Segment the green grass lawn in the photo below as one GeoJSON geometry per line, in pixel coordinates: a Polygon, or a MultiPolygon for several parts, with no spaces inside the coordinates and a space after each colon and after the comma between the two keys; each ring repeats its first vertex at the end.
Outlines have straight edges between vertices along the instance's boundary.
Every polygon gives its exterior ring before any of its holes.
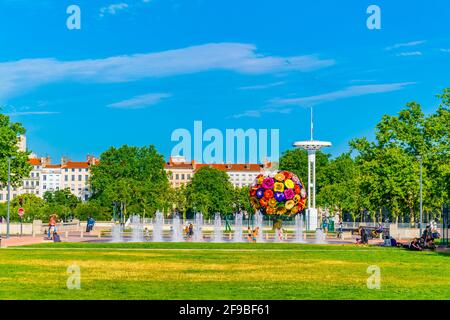
{"type": "Polygon", "coordinates": [[[251,244],[203,244],[199,243],[131,244],[96,244],[63,243],[38,245],[0,250],[0,299],[244,299],[440,299],[450,299],[450,255],[431,252],[412,252],[401,249],[342,245],[251,244]],[[81,272],[81,290],[68,290],[66,286],[68,265],[79,265],[81,272]],[[366,269],[372,265],[379,266],[381,271],[381,290],[368,289],[366,283],[369,276],[366,269]]]}

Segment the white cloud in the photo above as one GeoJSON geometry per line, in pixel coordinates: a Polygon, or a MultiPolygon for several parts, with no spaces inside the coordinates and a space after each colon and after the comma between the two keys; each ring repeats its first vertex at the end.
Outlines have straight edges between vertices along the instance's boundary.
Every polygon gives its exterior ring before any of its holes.
{"type": "Polygon", "coordinates": [[[41,111],[26,111],[24,112],[13,112],[5,114],[11,117],[18,116],[23,116],[42,115],[51,115],[60,114],[60,112],[41,111]]]}
{"type": "Polygon", "coordinates": [[[129,7],[130,6],[126,3],[118,3],[116,4],[112,4],[108,6],[102,7],[100,9],[100,17],[104,17],[106,13],[107,14],[114,15],[119,11],[123,10],[129,7]]]}
{"type": "Polygon", "coordinates": [[[152,93],[148,94],[136,96],[130,99],[110,104],[107,106],[111,108],[130,109],[140,109],[144,108],[160,103],[164,99],[171,97],[171,94],[163,93],[152,93]]]}
{"type": "Polygon", "coordinates": [[[427,41],[423,40],[419,40],[421,41],[413,41],[405,43],[398,43],[391,46],[385,48],[385,50],[392,50],[400,48],[407,47],[417,46],[425,43],[427,41]]]}
{"type": "Polygon", "coordinates": [[[287,105],[310,106],[346,98],[366,95],[373,94],[389,92],[401,90],[409,85],[415,84],[415,82],[403,82],[401,83],[380,84],[370,85],[351,86],[341,90],[313,96],[299,98],[285,99],[276,99],[271,102],[277,105],[287,105]]]}
{"type": "Polygon", "coordinates": [[[279,82],[272,83],[260,85],[248,86],[239,87],[238,89],[241,90],[261,90],[270,88],[280,86],[285,84],[286,83],[281,81],[279,82]]]}
{"type": "Polygon", "coordinates": [[[402,52],[395,55],[398,56],[404,56],[402,57],[409,56],[422,56],[422,52],[418,51],[415,51],[411,52],[402,52]]]}
{"type": "Polygon", "coordinates": [[[247,74],[262,74],[291,71],[306,72],[327,67],[335,64],[334,60],[327,60],[321,59],[314,55],[283,57],[263,55],[259,53],[254,45],[237,43],[210,43],[203,45],[193,46],[179,49],[153,53],[126,55],[109,57],[101,59],[92,59],[72,61],[61,61],[53,58],[33,59],[26,59],[0,63],[0,99],[42,85],[67,80],[74,81],[112,83],[135,81],[147,78],[164,77],[218,70],[223,70],[247,74]]]}
{"type": "Polygon", "coordinates": [[[258,118],[267,113],[272,113],[287,114],[291,113],[292,109],[288,108],[285,109],[281,108],[260,108],[262,109],[258,109],[248,110],[241,113],[235,114],[230,117],[231,118],[237,119],[245,117],[258,118]]]}

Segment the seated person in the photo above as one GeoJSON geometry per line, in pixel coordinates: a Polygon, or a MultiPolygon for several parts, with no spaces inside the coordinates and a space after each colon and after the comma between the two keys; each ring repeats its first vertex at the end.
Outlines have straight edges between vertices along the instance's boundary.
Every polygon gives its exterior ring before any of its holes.
{"type": "Polygon", "coordinates": [[[375,228],[376,233],[380,234],[383,233],[384,229],[383,225],[380,223],[379,223],[376,228],[376,230],[375,228]]]}
{"type": "Polygon", "coordinates": [[[391,246],[393,247],[396,247],[397,246],[397,242],[396,239],[391,236],[390,237],[391,246]]]}
{"type": "Polygon", "coordinates": [[[361,228],[360,230],[361,240],[361,244],[368,244],[369,237],[369,233],[370,231],[364,228],[361,228]]]}
{"type": "Polygon", "coordinates": [[[56,242],[61,242],[61,240],[59,234],[56,232],[54,232],[53,235],[53,241],[56,242]]]}
{"type": "Polygon", "coordinates": [[[422,251],[422,248],[421,248],[419,239],[416,238],[412,240],[409,245],[409,249],[411,250],[418,251],[422,251]]]}

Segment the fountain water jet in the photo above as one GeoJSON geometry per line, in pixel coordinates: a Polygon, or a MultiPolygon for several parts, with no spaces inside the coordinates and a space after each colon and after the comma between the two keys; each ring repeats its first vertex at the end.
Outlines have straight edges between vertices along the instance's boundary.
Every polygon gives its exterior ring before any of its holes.
{"type": "Polygon", "coordinates": [[[121,225],[115,222],[112,228],[112,242],[117,243],[123,242],[121,230],[121,225]]]}
{"type": "Polygon", "coordinates": [[[321,229],[316,229],[315,240],[314,244],[326,244],[326,236],[323,230],[321,229]]]}
{"type": "Polygon", "coordinates": [[[264,242],[263,231],[263,216],[261,212],[259,211],[257,211],[254,216],[255,221],[254,228],[257,229],[257,227],[259,231],[257,235],[257,242],[262,243],[260,242],[264,242]]]}
{"type": "Polygon", "coordinates": [[[295,240],[293,240],[297,243],[302,243],[306,242],[303,240],[303,218],[301,214],[297,214],[295,217],[295,240]]]}
{"type": "Polygon", "coordinates": [[[139,215],[134,215],[131,217],[131,221],[132,235],[131,242],[143,242],[143,223],[142,223],[139,215]]]}
{"type": "Polygon", "coordinates": [[[157,211],[154,219],[153,226],[153,242],[162,242],[163,240],[163,215],[161,212],[157,211]]]}
{"type": "Polygon", "coordinates": [[[223,242],[222,223],[222,219],[220,213],[216,213],[215,215],[214,224],[214,237],[213,242],[217,242],[218,243],[223,242]]]}
{"type": "Polygon", "coordinates": [[[178,214],[175,214],[173,218],[172,231],[172,241],[175,242],[182,242],[183,240],[182,230],[181,226],[181,222],[180,218],[178,214]]]}
{"type": "Polygon", "coordinates": [[[203,214],[201,213],[196,213],[195,217],[194,228],[193,233],[194,231],[193,237],[193,241],[195,242],[199,242],[203,241],[203,235],[202,231],[203,227],[203,214]]]}
{"type": "Polygon", "coordinates": [[[243,214],[241,213],[236,213],[235,216],[235,229],[233,237],[233,241],[236,242],[243,242],[243,214]]]}

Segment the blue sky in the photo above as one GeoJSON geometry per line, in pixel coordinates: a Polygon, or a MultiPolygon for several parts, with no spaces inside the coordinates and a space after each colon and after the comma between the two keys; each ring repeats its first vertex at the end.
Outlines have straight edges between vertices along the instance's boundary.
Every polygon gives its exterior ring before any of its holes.
{"type": "Polygon", "coordinates": [[[344,1],[252,0],[118,0],[98,1],[76,0],[0,0],[0,104],[13,120],[23,122],[27,129],[29,148],[40,155],[51,155],[55,160],[64,155],[81,160],[88,154],[98,155],[112,145],[141,145],[154,144],[167,158],[176,143],[170,141],[171,133],[178,128],[193,130],[194,120],[202,120],[204,128],[230,129],[235,128],[280,128],[281,151],[291,148],[292,142],[309,138],[309,106],[315,106],[315,133],[317,138],[332,141],[334,146],[327,150],[334,155],[348,150],[348,141],[354,137],[373,136],[373,128],[383,114],[394,114],[409,101],[415,100],[422,104],[426,112],[432,112],[438,103],[434,95],[450,85],[450,4],[447,0],[423,1],[352,0],[344,1]],[[73,3],[81,7],[81,30],[68,30],[66,26],[66,8],[73,3]],[[370,30],[366,27],[367,7],[376,3],[381,9],[382,30],[370,30]]]}

